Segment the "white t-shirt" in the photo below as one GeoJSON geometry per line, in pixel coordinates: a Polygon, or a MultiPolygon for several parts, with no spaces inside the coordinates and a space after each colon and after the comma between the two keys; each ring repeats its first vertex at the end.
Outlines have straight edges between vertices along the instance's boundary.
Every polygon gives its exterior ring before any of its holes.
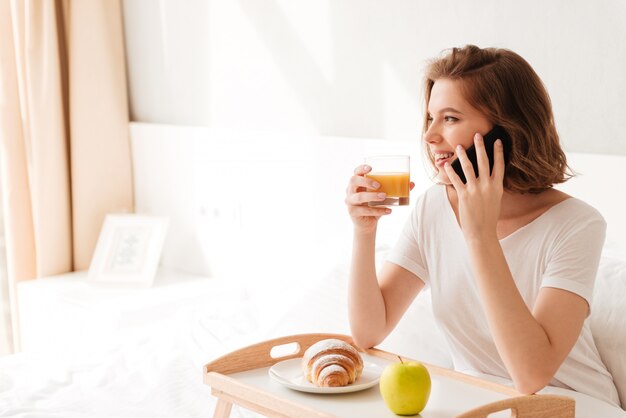
{"type": "MultiPolygon", "coordinates": [[[[394,249],[388,255],[387,260],[408,270],[424,281],[431,289],[433,313],[448,342],[455,370],[467,373],[479,372],[511,379],[496,349],[473,275],[465,240],[448,199],[445,186],[435,184],[418,199],[394,249]]],[[[581,200],[568,198],[549,209],[537,218],[500,241],[507,262],[519,292],[531,312],[542,286],[564,289],[581,296],[591,305],[593,288],[605,235],[606,224],[599,212],[581,200]]],[[[589,317],[583,325],[580,337],[549,385],[569,388],[616,405],[619,401],[612,377],[602,362],[590,332],[589,317]]]]}

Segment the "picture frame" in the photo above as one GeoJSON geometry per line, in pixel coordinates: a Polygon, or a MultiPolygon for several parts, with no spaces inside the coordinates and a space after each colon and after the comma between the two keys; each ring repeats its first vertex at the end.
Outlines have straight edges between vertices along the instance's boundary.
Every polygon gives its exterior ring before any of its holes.
{"type": "Polygon", "coordinates": [[[88,273],[88,280],[92,282],[144,286],[152,286],[158,266],[169,223],[169,217],[129,214],[108,214],[105,218],[91,262],[88,273]]]}

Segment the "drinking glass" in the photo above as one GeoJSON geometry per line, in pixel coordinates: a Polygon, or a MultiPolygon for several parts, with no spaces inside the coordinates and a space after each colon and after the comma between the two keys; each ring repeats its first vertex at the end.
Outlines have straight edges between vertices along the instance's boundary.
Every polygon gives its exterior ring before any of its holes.
{"type": "Polygon", "coordinates": [[[368,206],[402,206],[409,205],[410,177],[410,157],[407,155],[378,155],[365,158],[365,164],[369,165],[373,169],[365,176],[378,182],[381,186],[377,190],[368,189],[368,191],[384,192],[387,195],[384,201],[369,202],[368,206]]]}

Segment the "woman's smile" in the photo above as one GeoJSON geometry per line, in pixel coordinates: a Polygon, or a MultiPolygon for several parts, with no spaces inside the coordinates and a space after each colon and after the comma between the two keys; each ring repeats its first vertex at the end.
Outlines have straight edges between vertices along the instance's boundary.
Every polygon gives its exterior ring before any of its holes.
{"type": "Polygon", "coordinates": [[[439,168],[443,167],[447,161],[451,162],[454,158],[455,157],[455,153],[451,152],[439,152],[433,151],[433,154],[436,166],[439,168]]]}

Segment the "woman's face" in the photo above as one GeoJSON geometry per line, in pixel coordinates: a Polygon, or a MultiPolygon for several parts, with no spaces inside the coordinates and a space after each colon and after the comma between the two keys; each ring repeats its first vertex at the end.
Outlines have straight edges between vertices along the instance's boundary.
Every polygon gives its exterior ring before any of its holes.
{"type": "Polygon", "coordinates": [[[437,170],[437,180],[445,184],[451,183],[444,168],[445,162],[451,162],[457,157],[455,149],[459,145],[466,149],[473,145],[473,138],[476,133],[485,134],[492,128],[492,123],[478,110],[470,105],[464,98],[459,87],[459,81],[442,78],[435,81],[431,93],[430,100],[428,104],[428,128],[423,137],[434,159],[437,170]]]}

